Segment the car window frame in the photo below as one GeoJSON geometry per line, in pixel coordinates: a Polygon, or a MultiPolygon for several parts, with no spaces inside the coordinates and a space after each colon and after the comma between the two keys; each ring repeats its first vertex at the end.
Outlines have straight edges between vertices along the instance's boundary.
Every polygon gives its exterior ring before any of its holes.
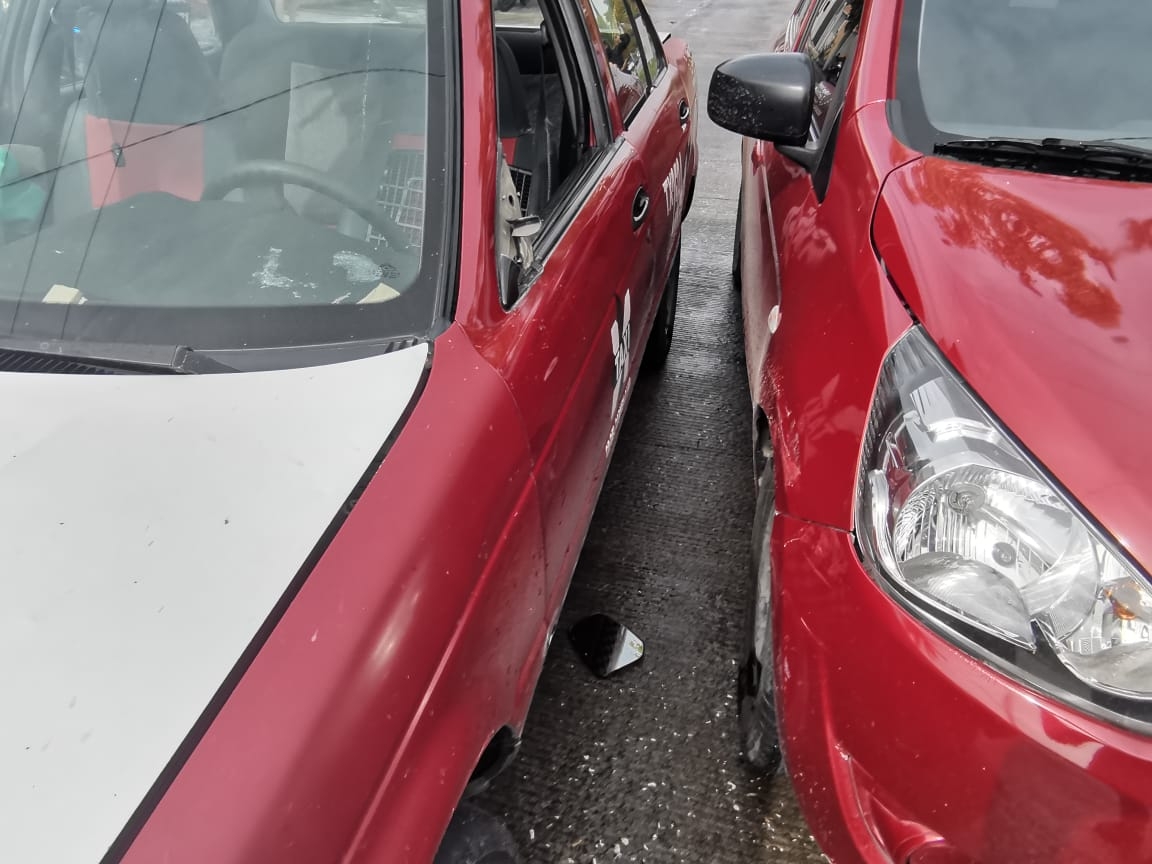
{"type": "MultiPolygon", "coordinates": [[[[817,60],[814,50],[819,40],[825,37],[829,27],[842,20],[844,7],[853,2],[861,2],[863,7],[864,0],[816,0],[827,5],[814,7],[804,28],[804,35],[797,41],[796,50],[808,56],[817,75],[813,88],[829,82],[824,68],[817,60]]],[[[844,91],[850,83],[852,66],[855,62],[859,33],[863,27],[863,13],[856,29],[856,39],[852,45],[836,78],[835,91],[821,119],[817,118],[817,106],[813,104],[811,118],[809,122],[809,149],[823,150],[824,139],[838,117],[844,91]]]]}
{"type": "MultiPolygon", "coordinates": [[[[627,113],[621,110],[621,121],[622,129],[626,131],[647,102],[654,86],[649,74],[642,42],[637,31],[637,40],[642,62],[643,75],[641,79],[645,85],[644,92],[641,97],[631,108],[627,113]]],[[[597,25],[595,34],[588,32],[588,19],[581,15],[581,25],[586,39],[601,38],[602,34],[597,25]]],[[[637,26],[631,10],[625,2],[624,8],[629,17],[629,22],[635,32],[637,26]]],[[[619,91],[614,86],[612,97],[619,108],[621,104],[619,91]]],[[[590,6],[591,0],[577,0],[583,5],[587,5],[592,14],[592,20],[595,20],[595,13],[590,6]]]]}
{"type": "MultiPolygon", "coordinates": [[[[799,50],[809,57],[816,74],[814,89],[827,82],[823,70],[816,58],[816,46],[836,20],[841,17],[843,9],[849,0],[826,0],[827,4],[823,9],[814,10],[811,21],[799,46],[799,50]]],[[[809,131],[811,139],[815,142],[820,142],[823,130],[828,121],[828,113],[825,114],[823,121],[818,121],[815,102],[814,102],[809,131]]]]}
{"type": "Polygon", "coordinates": [[[648,86],[644,99],[662,82],[668,67],[666,55],[663,50],[663,44],[647,10],[641,0],[623,0],[625,7],[631,16],[638,33],[642,55],[645,59],[645,67],[647,71],[648,86]],[[657,59],[657,74],[653,78],[649,65],[650,59],[657,59]],[[648,58],[648,50],[646,46],[645,33],[654,50],[652,58],[648,58]]]}
{"type": "MultiPolygon", "coordinates": [[[[592,134],[592,142],[585,160],[614,138],[607,98],[597,71],[596,59],[583,37],[573,37],[574,27],[578,32],[586,29],[582,17],[576,12],[576,24],[571,23],[567,8],[571,5],[569,0],[539,0],[543,27],[558,54],[558,58],[568,75],[561,73],[568,99],[567,85],[581,86],[581,94],[587,101],[587,112],[592,134]]],[[[499,24],[492,9],[492,25],[494,37],[502,30],[518,29],[534,31],[538,28],[530,25],[499,24]]],[[[578,170],[568,177],[559,189],[564,189],[571,177],[583,173],[578,170]]],[[[496,63],[494,38],[492,62],[496,63]]]]}
{"type": "MultiPolygon", "coordinates": [[[[811,173],[811,181],[818,201],[822,202],[826,196],[835,162],[836,147],[848,91],[852,84],[860,33],[845,56],[841,72],[837,79],[837,85],[825,116],[825,124],[818,129],[819,136],[814,142],[818,151],[814,167],[811,173]]],[[[843,0],[837,8],[841,9],[849,0],[843,0]]],[[[811,126],[815,127],[815,117],[811,126]]]]}
{"type": "MultiPolygon", "coordinates": [[[[540,217],[543,226],[532,240],[533,262],[531,268],[521,274],[515,300],[509,305],[502,305],[506,313],[512,312],[523,302],[545,270],[551,255],[560,243],[588,200],[597,188],[624,140],[613,128],[606,89],[600,74],[599,61],[593,49],[581,0],[539,0],[545,28],[556,44],[559,61],[568,68],[574,86],[579,86],[584,97],[592,130],[592,143],[578,166],[562,183],[540,217]]],[[[493,36],[497,32],[493,17],[493,36]]]]}

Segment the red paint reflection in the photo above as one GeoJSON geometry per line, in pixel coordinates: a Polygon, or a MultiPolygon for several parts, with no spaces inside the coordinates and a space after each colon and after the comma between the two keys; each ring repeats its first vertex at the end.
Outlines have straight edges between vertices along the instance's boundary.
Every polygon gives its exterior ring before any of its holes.
{"type": "MultiPolygon", "coordinates": [[[[910,199],[936,209],[938,222],[950,245],[987,251],[1019,276],[1021,283],[1038,294],[1047,285],[1054,286],[1061,301],[1074,315],[1111,329],[1118,326],[1122,308],[1110,289],[1093,277],[1092,270],[1102,270],[1111,277],[1115,254],[1091,242],[1082,232],[1026,199],[993,185],[983,176],[966,165],[938,162],[930,167],[914,173],[910,199]]],[[[1152,224],[1133,222],[1129,230],[1130,245],[1152,243],[1152,224]]]]}
{"type": "Polygon", "coordinates": [[[1152,219],[1137,220],[1129,219],[1124,222],[1127,239],[1127,251],[1135,252],[1152,250],[1152,219]]]}

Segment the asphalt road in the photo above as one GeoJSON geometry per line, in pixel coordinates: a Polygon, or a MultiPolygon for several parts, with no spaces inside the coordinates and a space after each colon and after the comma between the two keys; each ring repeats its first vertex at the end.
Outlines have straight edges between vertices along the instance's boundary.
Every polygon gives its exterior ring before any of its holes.
{"type": "Polygon", "coordinates": [[[739,647],[754,500],[750,468],[751,436],[738,300],[728,277],[737,186],[738,139],[713,125],[702,110],[712,69],[726,57],[769,48],[795,0],[652,0],[647,4],[657,27],[688,39],[698,63],[700,170],[692,214],[685,226],[678,316],[672,353],[665,371],[642,380],[636,390],[534,702],[520,756],[480,803],[507,821],[530,864],[613,862],[824,862],[799,811],[786,776],[767,783],[751,776],[737,756],[734,675],[739,647]],[[565,636],[569,624],[597,610],[619,617],[647,642],[644,662],[609,679],[596,679],[578,661],[565,636]]]}

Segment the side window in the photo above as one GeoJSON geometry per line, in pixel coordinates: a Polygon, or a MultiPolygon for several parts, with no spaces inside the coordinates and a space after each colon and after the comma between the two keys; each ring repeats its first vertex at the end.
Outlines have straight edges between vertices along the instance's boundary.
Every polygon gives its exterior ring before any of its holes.
{"type": "Polygon", "coordinates": [[[860,29],[863,0],[823,0],[814,15],[804,47],[816,66],[818,77],[815,94],[813,123],[818,132],[823,129],[828,119],[839,88],[840,77],[845,71],[848,59],[852,54],[860,29]]]}
{"type": "Polygon", "coordinates": [[[547,216],[550,203],[570,189],[569,179],[580,174],[595,148],[595,130],[604,126],[602,100],[594,108],[588,88],[600,82],[584,78],[579,52],[589,50],[581,28],[576,42],[565,18],[565,9],[548,0],[492,0],[496,117],[503,158],[515,184],[517,202],[525,216],[547,216]]]}
{"type": "Polygon", "coordinates": [[[495,27],[529,27],[538,29],[543,21],[543,13],[536,0],[494,0],[493,7],[493,19],[495,27]]]}
{"type": "Polygon", "coordinates": [[[624,0],[590,0],[590,5],[594,13],[601,42],[605,50],[623,118],[626,124],[645,98],[649,82],[640,40],[624,0]]]}
{"type": "MultiPolygon", "coordinates": [[[[581,18],[588,24],[571,29],[568,14],[574,10],[552,0],[493,0],[495,113],[499,143],[497,159],[497,222],[495,246],[502,304],[509,309],[540,270],[540,265],[579,210],[580,197],[592,189],[595,175],[588,170],[607,149],[601,145],[610,140],[608,117],[598,69],[592,65],[590,8],[581,9],[581,18]]],[[[642,63],[634,74],[645,76],[642,63]]]]}
{"type": "Polygon", "coordinates": [[[813,0],[799,0],[787,22],[781,40],[781,47],[786,50],[792,50],[797,43],[803,23],[812,4],[813,0]]]}
{"type": "Polygon", "coordinates": [[[644,55],[650,84],[655,85],[666,66],[666,60],[663,50],[663,46],[646,12],[637,0],[625,0],[632,15],[640,40],[644,55]]]}
{"type": "Polygon", "coordinates": [[[804,47],[809,46],[818,39],[821,32],[830,21],[836,10],[843,4],[844,0],[817,0],[815,8],[808,20],[805,30],[803,39],[804,47]]]}

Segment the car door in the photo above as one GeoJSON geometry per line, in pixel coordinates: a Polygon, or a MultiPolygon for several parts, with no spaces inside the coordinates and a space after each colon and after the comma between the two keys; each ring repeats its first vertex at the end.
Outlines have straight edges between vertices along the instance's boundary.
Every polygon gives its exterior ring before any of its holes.
{"type": "Polygon", "coordinates": [[[657,265],[655,272],[658,296],[677,252],[681,223],[687,202],[689,148],[696,94],[689,89],[692,73],[692,61],[685,42],[678,39],[661,41],[641,0],[618,0],[626,9],[640,44],[649,85],[649,93],[624,134],[641,156],[653,183],[650,190],[651,228],[657,265]]]}
{"type": "Polygon", "coordinates": [[[664,183],[679,150],[681,128],[674,109],[670,112],[660,98],[670,92],[665,57],[647,20],[639,15],[634,0],[584,0],[585,19],[594,22],[588,34],[602,46],[612,86],[608,95],[617,105],[622,139],[638,154],[649,182],[639,189],[633,201],[633,217],[640,222],[644,240],[650,244],[654,264],[649,287],[634,302],[643,329],[637,334],[641,346],[646,341],[670,260],[671,229],[664,183]],[[661,89],[653,90],[654,80],[661,89]]]}
{"type": "Polygon", "coordinates": [[[640,360],[634,330],[651,303],[653,255],[648,218],[634,218],[634,201],[649,184],[640,155],[611,123],[599,68],[584,33],[579,11],[564,0],[546,0],[541,4],[551,45],[569,58],[564,85],[584,106],[593,130],[587,151],[539,215],[542,225],[532,244],[531,263],[517,281],[515,301],[479,347],[504,378],[521,412],[531,446],[542,514],[549,593],[547,608],[551,623],[567,589],[606,470],[640,360]]]}
{"type": "Polygon", "coordinates": [[[817,74],[809,147],[821,150],[813,172],[780,154],[767,142],[746,140],[744,146],[751,148],[745,179],[746,186],[742,212],[745,346],[753,395],[759,402],[761,377],[774,320],[784,312],[782,298],[804,290],[803,281],[811,276],[808,266],[831,241],[820,207],[830,175],[840,111],[860,24],[861,0],[818,0],[797,50],[810,54],[817,74]]]}

